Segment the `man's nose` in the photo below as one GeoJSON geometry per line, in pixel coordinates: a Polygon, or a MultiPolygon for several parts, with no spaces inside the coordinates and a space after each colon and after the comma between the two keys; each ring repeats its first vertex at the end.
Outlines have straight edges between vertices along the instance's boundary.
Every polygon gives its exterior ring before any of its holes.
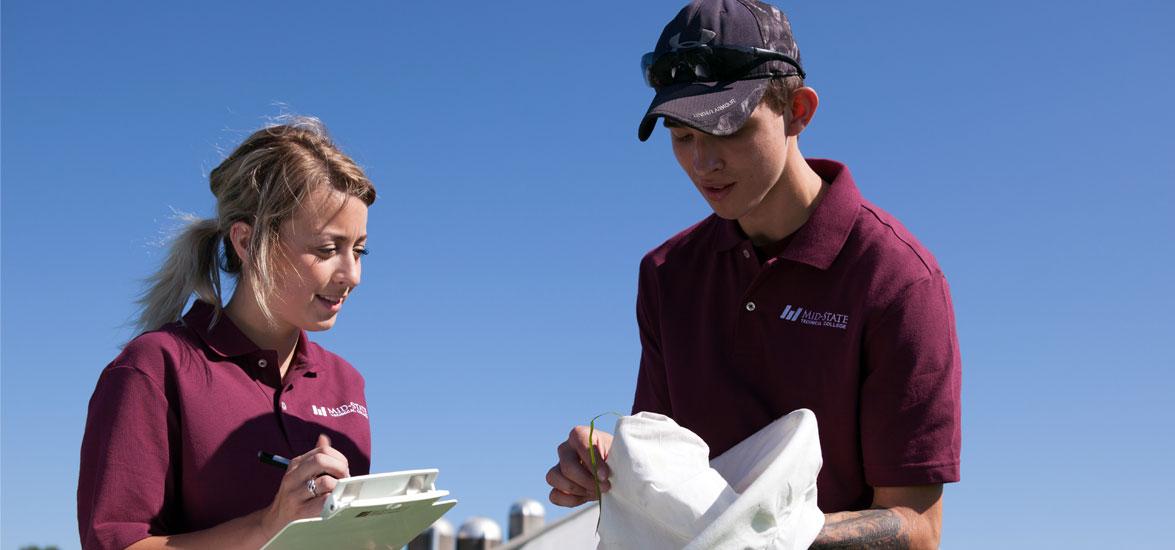
{"type": "Polygon", "coordinates": [[[721,155],[717,148],[705,138],[694,139],[693,169],[695,173],[704,174],[714,172],[722,169],[724,165],[721,155]]]}

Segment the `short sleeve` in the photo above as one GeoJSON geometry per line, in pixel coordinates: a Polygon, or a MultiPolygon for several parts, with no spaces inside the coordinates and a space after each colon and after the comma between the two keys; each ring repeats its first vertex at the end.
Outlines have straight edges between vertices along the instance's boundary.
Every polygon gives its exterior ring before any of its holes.
{"type": "Polygon", "coordinates": [[[78,490],[78,519],[82,546],[86,549],[124,548],[148,536],[167,534],[167,518],[172,511],[167,509],[167,494],[171,492],[169,433],[175,422],[162,389],[143,372],[128,366],[111,366],[103,370],[91,399],[82,443],[78,490]]]}
{"type": "Polygon", "coordinates": [[[864,377],[861,393],[861,442],[866,482],[872,486],[898,486],[953,482],[960,479],[960,447],[961,443],[960,398],[961,365],[952,306],[947,283],[940,273],[907,286],[887,308],[870,330],[865,343],[864,377]]]}
{"type": "Polygon", "coordinates": [[[640,267],[637,300],[637,319],[642,351],[632,413],[646,411],[672,416],[672,412],[662,352],[659,325],[659,289],[656,279],[656,269],[652,256],[646,256],[640,267]]]}

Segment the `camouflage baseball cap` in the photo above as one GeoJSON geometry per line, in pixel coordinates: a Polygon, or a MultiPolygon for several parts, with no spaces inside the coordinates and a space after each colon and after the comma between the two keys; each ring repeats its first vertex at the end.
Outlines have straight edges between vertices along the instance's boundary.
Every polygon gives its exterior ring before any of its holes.
{"type": "Polygon", "coordinates": [[[789,56],[795,63],[774,59],[764,59],[732,78],[710,81],[699,78],[694,82],[672,83],[655,88],[656,94],[639,126],[638,137],[643,142],[650,136],[659,116],[710,134],[722,136],[734,133],[745,123],[759,103],[772,76],[804,75],[800,65],[800,55],[787,17],[776,7],[754,0],[695,0],[685,7],[665,27],[653,52],[645,57],[652,59],[667,54],[706,47],[718,50],[728,48],[768,50],[789,56]]]}

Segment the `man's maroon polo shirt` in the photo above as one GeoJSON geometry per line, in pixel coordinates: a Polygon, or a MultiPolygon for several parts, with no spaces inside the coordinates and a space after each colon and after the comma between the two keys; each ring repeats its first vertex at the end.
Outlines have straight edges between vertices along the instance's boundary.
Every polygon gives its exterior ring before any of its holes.
{"type": "Polygon", "coordinates": [[[350,364],[301,335],[283,387],[275,351],[258,349],[223,313],[210,329],[213,307],[198,300],[182,320],[136,337],[101,374],[91,401],[82,447],[78,494],[78,520],[84,548],[123,548],[150,535],[176,534],[208,528],[268,506],[274,499],[284,471],[258,461],[258,450],[293,458],[314,448],[319,433],[329,435],[332,445],[347,457],[352,476],[370,472],[370,432],[362,377],[350,364]]]}
{"type": "Polygon", "coordinates": [[[780,254],[760,264],[752,245],[736,224],[713,215],[650,252],[641,263],[637,309],[643,351],[633,410],[665,413],[704,439],[715,457],[779,417],[799,408],[810,408],[817,416],[824,463],[818,478],[818,503],[824,512],[864,509],[872,505],[872,486],[900,486],[958,481],[960,457],[960,360],[948,284],[933,257],[897,220],[862,198],[847,168],[833,161],[809,160],[810,166],[831,185],[805,225],[794,233],[780,254]]]}

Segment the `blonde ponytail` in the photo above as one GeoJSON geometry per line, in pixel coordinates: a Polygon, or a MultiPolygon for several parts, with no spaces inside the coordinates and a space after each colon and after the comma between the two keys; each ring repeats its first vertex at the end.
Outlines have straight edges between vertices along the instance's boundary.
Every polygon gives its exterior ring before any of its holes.
{"type": "Polygon", "coordinates": [[[189,223],[174,240],[164,263],[157,273],[147,279],[148,289],[138,301],[141,311],[136,326],[139,332],[149,331],[179,319],[188,300],[194,292],[200,300],[213,305],[218,311],[222,305],[221,296],[219,250],[221,236],[216,219],[201,219],[189,215],[182,218],[189,223]]]}

